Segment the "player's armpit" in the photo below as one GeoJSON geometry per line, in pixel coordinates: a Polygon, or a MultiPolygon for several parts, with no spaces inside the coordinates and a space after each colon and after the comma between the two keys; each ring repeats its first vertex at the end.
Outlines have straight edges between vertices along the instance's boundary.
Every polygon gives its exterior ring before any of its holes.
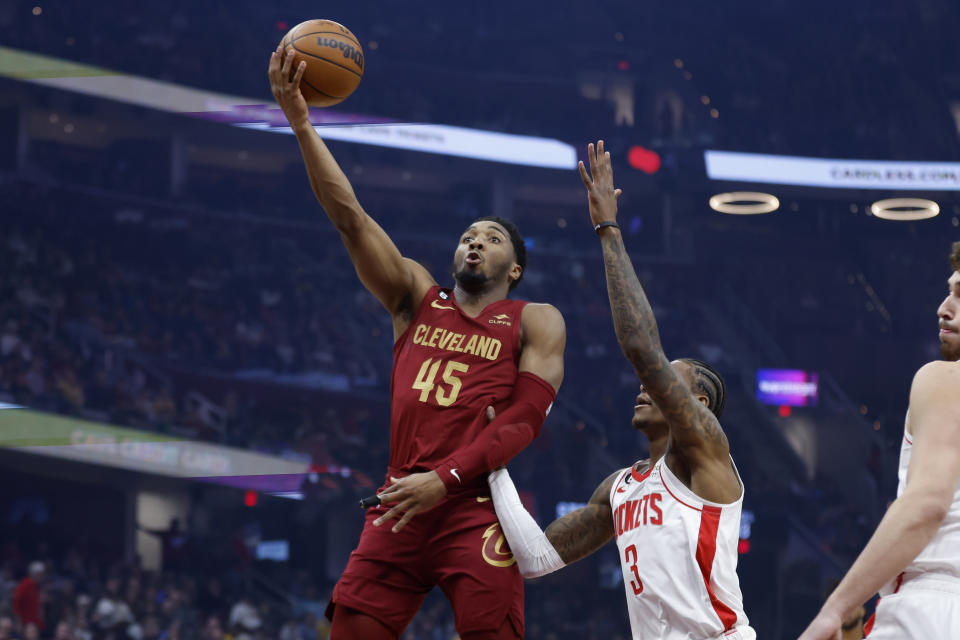
{"type": "Polygon", "coordinates": [[[960,364],[939,361],[930,363],[921,368],[916,375],[911,389],[909,415],[909,426],[914,441],[908,473],[905,495],[925,503],[933,520],[941,521],[953,498],[954,491],[960,478],[960,393],[960,364]]]}
{"type": "Polygon", "coordinates": [[[395,318],[395,339],[404,331],[428,289],[436,283],[428,271],[415,261],[403,257],[391,239],[375,220],[364,214],[362,222],[348,232],[341,229],[341,237],[362,283],[395,318]]]}
{"type": "Polygon", "coordinates": [[[564,354],[566,338],[565,322],[562,315],[553,305],[530,303],[524,307],[522,317],[522,349],[518,368],[519,372],[530,372],[552,385],[555,391],[559,390],[564,376],[564,354]]]}
{"type": "Polygon", "coordinates": [[[610,475],[597,487],[586,506],[567,514],[551,523],[545,531],[547,538],[556,550],[562,560],[567,564],[577,561],[593,553],[613,538],[614,532],[611,507],[609,498],[612,486],[622,471],[617,471],[610,475]]]}

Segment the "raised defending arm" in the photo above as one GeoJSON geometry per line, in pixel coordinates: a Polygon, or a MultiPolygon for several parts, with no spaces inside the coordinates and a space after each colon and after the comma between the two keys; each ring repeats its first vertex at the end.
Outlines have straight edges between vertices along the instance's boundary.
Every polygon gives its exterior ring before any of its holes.
{"type": "Polygon", "coordinates": [[[591,219],[601,237],[608,292],[616,336],[623,352],[633,366],[645,388],[670,425],[671,446],[683,451],[685,456],[701,460],[726,460],[729,454],[729,444],[715,416],[694,395],[663,352],[655,317],[624,246],[621,233],[616,224],[617,200],[621,192],[613,187],[612,169],[609,152],[604,152],[602,140],[595,151],[592,143],[588,148],[590,174],[580,162],[579,168],[582,179],[588,191],[591,219]],[[606,227],[602,223],[615,223],[606,227]]]}

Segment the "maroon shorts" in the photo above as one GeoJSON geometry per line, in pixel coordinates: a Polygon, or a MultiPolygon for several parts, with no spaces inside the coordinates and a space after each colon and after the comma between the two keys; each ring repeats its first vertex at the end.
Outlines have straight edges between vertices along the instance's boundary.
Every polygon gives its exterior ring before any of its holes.
{"type": "MultiPolygon", "coordinates": [[[[351,554],[346,569],[334,589],[331,605],[342,605],[372,616],[388,626],[399,636],[415,616],[428,592],[438,585],[452,604],[458,633],[498,630],[508,618],[518,638],[523,638],[523,579],[505,540],[489,497],[456,495],[447,497],[432,510],[416,515],[397,534],[390,531],[397,519],[376,528],[372,522],[388,510],[384,507],[369,509],[358,546],[351,554]]],[[[327,614],[332,620],[332,606],[327,614]]]]}

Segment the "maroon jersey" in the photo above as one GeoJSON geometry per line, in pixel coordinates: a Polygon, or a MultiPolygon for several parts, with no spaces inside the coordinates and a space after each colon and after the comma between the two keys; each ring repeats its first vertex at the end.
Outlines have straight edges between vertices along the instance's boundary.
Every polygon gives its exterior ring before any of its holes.
{"type": "Polygon", "coordinates": [[[391,436],[390,469],[407,473],[434,469],[455,451],[471,443],[487,424],[485,408],[492,405],[498,412],[511,394],[519,371],[521,315],[526,302],[506,299],[489,304],[476,318],[471,318],[459,308],[451,289],[434,286],[426,293],[408,329],[396,340],[391,387],[391,436]]]}

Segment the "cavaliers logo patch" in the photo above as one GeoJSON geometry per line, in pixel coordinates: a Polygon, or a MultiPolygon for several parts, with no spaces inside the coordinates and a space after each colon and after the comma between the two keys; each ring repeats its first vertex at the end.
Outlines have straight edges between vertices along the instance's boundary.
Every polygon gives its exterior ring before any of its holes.
{"type": "Polygon", "coordinates": [[[496,567],[508,567],[514,564],[516,561],[507,543],[498,523],[495,523],[486,529],[483,535],[483,544],[481,549],[484,560],[489,564],[496,567]]]}

